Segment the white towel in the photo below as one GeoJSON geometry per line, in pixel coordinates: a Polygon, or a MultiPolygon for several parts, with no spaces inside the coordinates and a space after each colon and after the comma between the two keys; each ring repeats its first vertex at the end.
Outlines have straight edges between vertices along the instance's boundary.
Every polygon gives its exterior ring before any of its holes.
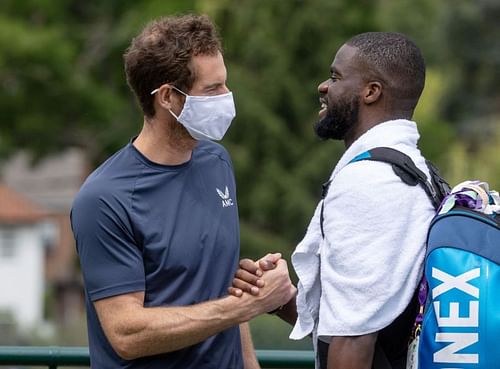
{"type": "Polygon", "coordinates": [[[297,302],[298,320],[289,338],[300,339],[311,333],[326,341],[332,336],[346,336],[366,334],[380,330],[390,324],[407,306],[415,290],[421,274],[425,251],[424,247],[427,228],[434,214],[434,209],[422,188],[405,185],[387,163],[364,161],[348,164],[355,156],[369,149],[382,146],[394,148],[407,154],[424,173],[429,174],[424,159],[417,147],[419,136],[415,123],[407,120],[395,120],[380,124],[369,130],[348,148],[336,166],[330,178],[332,182],[325,201],[324,216],[325,239],[321,239],[320,221],[321,202],[317,208],[304,238],[298,245],[292,256],[292,263],[299,278],[297,302]]]}

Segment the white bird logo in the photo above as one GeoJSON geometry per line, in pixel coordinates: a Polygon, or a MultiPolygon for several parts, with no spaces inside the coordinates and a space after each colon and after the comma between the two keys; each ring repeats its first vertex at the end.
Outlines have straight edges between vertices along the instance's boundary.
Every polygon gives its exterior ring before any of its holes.
{"type": "Polygon", "coordinates": [[[216,190],[219,196],[221,197],[222,201],[222,205],[224,208],[227,207],[235,205],[230,197],[229,190],[227,186],[225,186],[225,192],[222,192],[220,189],[216,188],[216,190]]]}
{"type": "Polygon", "coordinates": [[[225,188],[225,193],[223,193],[220,189],[216,188],[216,190],[219,196],[224,200],[230,199],[229,198],[229,190],[227,186],[225,188]]]}

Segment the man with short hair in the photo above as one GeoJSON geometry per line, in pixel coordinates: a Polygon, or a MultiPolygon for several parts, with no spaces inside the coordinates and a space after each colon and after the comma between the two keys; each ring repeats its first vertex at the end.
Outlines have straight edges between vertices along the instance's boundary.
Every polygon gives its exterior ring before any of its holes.
{"type": "MultiPolygon", "coordinates": [[[[293,266],[299,278],[298,295],[278,311],[279,317],[295,325],[290,337],[298,340],[312,333],[319,368],[338,369],[405,368],[408,339],[416,313],[416,289],[422,274],[427,228],[434,214],[432,203],[420,186],[407,186],[387,163],[363,160],[352,162],[357,156],[377,147],[389,147],[405,153],[430,178],[424,158],[417,147],[419,136],[416,124],[411,119],[424,86],[425,76],[425,63],[418,47],[403,34],[384,32],[370,32],[354,36],[339,49],[330,68],[330,77],[319,85],[320,104],[319,121],[313,126],[319,138],[344,140],[346,150],[333,171],[326,196],[319,204],[303,239],[297,247],[292,257],[293,266]]],[[[230,291],[237,296],[258,292],[258,286],[280,257],[269,255],[258,263],[244,259],[230,291]]]]}
{"type": "Polygon", "coordinates": [[[239,230],[235,182],[230,157],[223,147],[210,140],[221,140],[235,115],[233,97],[226,84],[226,74],[221,45],[214,26],[206,16],[187,15],[180,17],[166,17],[150,23],[132,42],[124,56],[127,81],[137,98],[144,113],[143,127],[138,136],[104,163],[88,177],[74,201],[71,219],[85,285],[90,355],[92,368],[211,368],[259,368],[246,322],[257,315],[274,309],[291,298],[296,292],[289,279],[285,262],[279,264],[260,296],[245,295],[243,299],[225,295],[237,266],[239,255],[239,230]]]}

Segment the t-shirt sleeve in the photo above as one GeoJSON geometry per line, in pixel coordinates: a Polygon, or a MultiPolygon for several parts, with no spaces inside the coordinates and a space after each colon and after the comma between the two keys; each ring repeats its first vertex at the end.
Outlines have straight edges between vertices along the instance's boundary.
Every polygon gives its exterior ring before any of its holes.
{"type": "Polygon", "coordinates": [[[427,227],[433,213],[432,207],[422,188],[408,186],[401,181],[392,170],[391,166],[384,163],[368,162],[361,162],[349,165],[341,171],[332,183],[325,202],[324,215],[325,240],[321,247],[321,293],[318,334],[322,336],[345,336],[366,334],[377,331],[387,326],[404,310],[411,299],[417,285],[425,250],[424,246],[427,227]]]}
{"type": "Polygon", "coordinates": [[[71,223],[75,239],[83,276],[88,295],[92,301],[117,295],[145,290],[145,278],[142,253],[135,240],[130,222],[130,215],[127,210],[127,205],[121,203],[111,195],[97,194],[90,189],[83,189],[76,198],[71,212],[71,223]]]}

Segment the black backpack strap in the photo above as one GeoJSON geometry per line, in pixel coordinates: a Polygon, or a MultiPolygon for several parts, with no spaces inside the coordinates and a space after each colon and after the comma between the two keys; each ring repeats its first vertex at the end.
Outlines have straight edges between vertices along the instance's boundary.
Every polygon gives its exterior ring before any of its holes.
{"type": "Polygon", "coordinates": [[[331,180],[329,180],[322,185],[322,202],[320,214],[320,226],[322,237],[323,239],[324,237],[324,230],[323,226],[324,218],[324,201],[327,195],[329,189],[330,183],[331,185],[331,180]]]}
{"type": "MultiPolygon", "coordinates": [[[[420,184],[431,201],[436,210],[443,200],[450,192],[450,185],[441,176],[437,167],[428,160],[425,161],[431,177],[430,181],[427,180],[427,176],[418,168],[410,157],[398,150],[387,147],[376,147],[376,148],[366,151],[358,155],[348,163],[354,163],[358,161],[365,160],[380,161],[386,163],[391,164],[394,172],[403,182],[410,186],[415,186],[420,184]]],[[[321,236],[325,239],[325,233],[323,227],[325,200],[331,180],[323,184],[323,190],[321,196],[322,201],[321,206],[320,220],[321,236]]]]}
{"type": "Polygon", "coordinates": [[[432,180],[428,181],[427,176],[417,167],[409,156],[397,150],[386,147],[377,147],[361,154],[352,159],[350,163],[365,160],[379,161],[391,164],[395,174],[399,176],[403,182],[411,186],[421,185],[424,190],[431,201],[436,210],[444,198],[450,191],[450,187],[446,181],[439,175],[439,171],[430,161],[425,160],[432,180]]]}
{"type": "Polygon", "coordinates": [[[426,164],[430,174],[431,178],[431,185],[435,188],[439,198],[440,198],[440,203],[451,192],[451,188],[449,184],[442,178],[437,167],[430,161],[426,159],[426,164]]]}
{"type": "MultiPolygon", "coordinates": [[[[439,171],[436,166],[426,159],[426,163],[431,177],[430,181],[428,181],[426,174],[417,167],[409,156],[397,150],[386,147],[378,147],[362,153],[353,158],[349,163],[365,160],[379,161],[391,164],[396,175],[405,183],[411,186],[421,185],[424,190],[431,201],[435,209],[437,210],[445,196],[449,194],[450,190],[449,184],[440,176],[439,171]]],[[[322,185],[322,203],[320,215],[320,225],[322,237],[324,238],[324,230],[323,226],[324,216],[324,203],[331,181],[331,180],[322,185]]]]}

